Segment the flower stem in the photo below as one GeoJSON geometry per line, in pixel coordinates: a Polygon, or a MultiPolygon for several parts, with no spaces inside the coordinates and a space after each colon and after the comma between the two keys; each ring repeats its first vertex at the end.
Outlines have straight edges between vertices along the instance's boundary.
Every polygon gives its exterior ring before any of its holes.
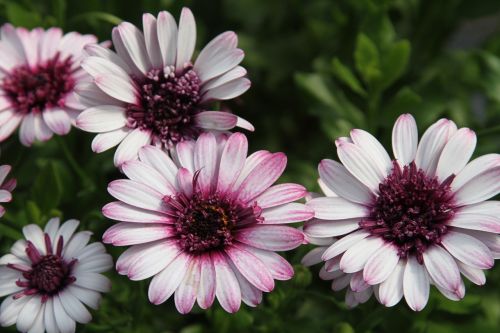
{"type": "Polygon", "coordinates": [[[85,188],[93,188],[94,184],[90,177],[87,174],[75,159],[67,145],[64,139],[58,136],[57,135],[56,139],[66,158],[71,167],[74,171],[80,178],[85,188]]]}

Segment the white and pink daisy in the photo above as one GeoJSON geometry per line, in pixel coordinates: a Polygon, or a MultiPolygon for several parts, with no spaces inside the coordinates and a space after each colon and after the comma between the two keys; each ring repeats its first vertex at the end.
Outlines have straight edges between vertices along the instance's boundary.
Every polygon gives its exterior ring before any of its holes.
{"type": "Polygon", "coordinates": [[[93,82],[77,87],[81,101],[88,108],[77,118],[77,126],[88,132],[98,133],[92,144],[92,149],[99,153],[118,145],[114,160],[117,166],[128,160],[137,159],[138,150],[147,143],[170,149],[178,142],[188,139],[196,139],[201,132],[208,130],[227,131],[237,126],[253,131],[253,125],[230,112],[210,111],[215,101],[232,99],[244,93],[250,86],[250,82],[245,76],[247,71],[238,64],[244,59],[244,52],[237,47],[237,35],[230,31],[215,37],[199,54],[193,64],[192,58],[196,41],[196,26],[194,16],[188,8],[183,8],[178,27],[174,18],[166,11],[160,12],[157,18],[150,14],[143,14],[143,31],[126,21],[113,29],[112,37],[116,53],[96,45],[85,48],[89,56],[83,61],[82,66],[93,78],[93,82]]]}
{"type": "Polygon", "coordinates": [[[26,146],[30,146],[35,141],[47,141],[55,134],[64,135],[69,132],[81,107],[74,94],[74,89],[77,84],[89,80],[88,76],[80,67],[82,52],[85,45],[97,42],[96,36],[84,35],[74,32],[63,35],[60,28],[52,28],[45,30],[39,28],[29,31],[24,28],[15,28],[9,24],[5,24],[0,29],[0,142],[5,140],[20,126],[19,134],[21,143],[26,146]]]}
{"type": "MultiPolygon", "coordinates": [[[[6,179],[11,170],[11,166],[7,165],[2,165],[0,168],[0,203],[6,203],[12,201],[12,195],[11,193],[15,188],[17,184],[16,179],[12,178],[6,181],[6,179]]],[[[0,204],[0,218],[5,214],[5,208],[0,204]]]]}
{"type": "Polygon", "coordinates": [[[94,309],[98,309],[102,292],[110,291],[110,281],[100,273],[108,270],[114,265],[111,256],[106,253],[104,246],[100,243],[88,244],[92,233],[87,231],[75,232],[79,224],[77,220],[69,220],[60,226],[59,218],[53,218],[47,224],[44,230],[33,224],[23,228],[25,239],[17,241],[11,249],[11,253],[0,258],[0,296],[8,296],[0,306],[0,326],[5,327],[15,324],[20,332],[39,333],[74,333],[76,328],[76,322],[84,324],[90,322],[92,318],[85,305],[94,309]]]}
{"type": "Polygon", "coordinates": [[[160,147],[146,146],[139,150],[139,160],[129,161],[121,166],[128,179],[116,180],[109,184],[108,192],[118,200],[103,207],[103,214],[110,219],[122,221],[107,230],[103,237],[104,242],[119,246],[132,246],[121,255],[116,264],[117,271],[133,280],[142,280],[153,277],[149,289],[149,300],[155,304],[161,304],[175,294],[175,305],[180,313],[189,313],[196,301],[203,310],[210,307],[216,297],[227,312],[237,312],[242,301],[250,306],[256,306],[262,301],[262,293],[273,291],[275,280],[288,280],[295,274],[290,264],[274,251],[291,250],[301,245],[304,237],[301,231],[286,224],[307,220],[313,216],[313,211],[304,204],[293,202],[304,197],[307,192],[303,186],[289,183],[273,185],[285,169],[287,157],[282,153],[271,153],[267,151],[258,151],[247,157],[247,139],[243,134],[221,135],[217,138],[211,133],[202,133],[196,141],[183,141],[177,144],[173,161],[160,147]]]}
{"type": "Polygon", "coordinates": [[[305,259],[306,263],[313,263],[320,257],[325,262],[324,273],[340,288],[349,286],[351,291],[370,293],[371,287],[376,298],[385,306],[394,306],[404,297],[409,306],[416,311],[423,309],[428,301],[430,284],[434,285],[445,297],[456,301],[464,297],[465,289],[461,274],[477,285],[485,284],[484,270],[492,267],[495,259],[500,257],[500,201],[486,201],[500,192],[500,155],[492,154],[481,156],[469,162],[476,145],[476,134],[468,128],[457,129],[455,123],[446,119],[440,120],[426,130],[419,143],[416,122],[410,114],[399,116],[393,130],[392,143],[395,159],[393,160],[375,137],[362,130],[352,130],[349,138],[341,138],[336,141],[338,155],[342,164],[332,160],[324,160],[319,164],[320,184],[328,196],[311,199],[307,205],[315,210],[315,219],[306,224],[304,231],[309,237],[322,238],[337,237],[338,239],[317,249],[305,259]]]}

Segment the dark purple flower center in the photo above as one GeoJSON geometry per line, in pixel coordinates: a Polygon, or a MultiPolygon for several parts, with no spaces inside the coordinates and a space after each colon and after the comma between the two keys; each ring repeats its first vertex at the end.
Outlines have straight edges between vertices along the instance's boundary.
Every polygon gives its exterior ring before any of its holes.
{"type": "Polygon", "coordinates": [[[41,112],[45,109],[64,106],[64,97],[75,87],[75,81],[72,75],[72,68],[73,63],[71,57],[66,58],[64,61],[59,59],[59,53],[54,58],[33,68],[28,65],[19,66],[6,75],[0,85],[6,96],[10,101],[15,109],[22,114],[26,114],[30,112],[41,112]]]}
{"type": "Polygon", "coordinates": [[[183,193],[179,193],[175,196],[164,196],[163,201],[172,211],[171,215],[175,216],[176,220],[174,226],[179,245],[184,251],[195,254],[200,254],[212,250],[223,249],[224,247],[233,244],[234,234],[235,229],[264,221],[261,215],[262,209],[255,204],[251,206],[244,205],[227,194],[215,193],[205,193],[196,189],[197,176],[196,172],[194,178],[193,194],[189,197],[183,193]]]}
{"type": "Polygon", "coordinates": [[[63,239],[61,236],[57,243],[57,247],[54,253],[49,235],[45,234],[46,255],[41,255],[37,248],[29,241],[27,242],[26,253],[31,263],[31,267],[18,264],[7,264],[9,268],[20,271],[25,280],[20,280],[16,281],[16,285],[25,289],[13,296],[15,300],[24,296],[37,294],[41,296],[42,302],[46,302],[48,298],[56,294],[72,283],[76,281],[75,277],[71,275],[72,269],[77,260],[76,258],[67,263],[62,256],[63,246],[63,239]]]}
{"type": "Polygon", "coordinates": [[[394,160],[392,173],[379,185],[379,194],[372,204],[370,215],[367,219],[360,222],[360,226],[372,234],[377,235],[397,246],[400,257],[405,258],[409,255],[416,255],[418,262],[423,263],[422,253],[431,245],[440,243],[442,237],[448,230],[447,223],[453,215],[453,193],[450,189],[450,184],[454,178],[454,174],[440,183],[436,177],[428,177],[423,170],[417,168],[414,162],[402,169],[394,160]]]}
{"type": "Polygon", "coordinates": [[[27,274],[31,283],[31,287],[37,289],[42,293],[51,294],[59,290],[62,287],[69,276],[69,266],[65,264],[60,256],[52,255],[43,256],[38,263],[33,265],[32,272],[27,274]]]}
{"type": "Polygon", "coordinates": [[[201,82],[197,74],[191,66],[187,66],[181,73],[177,73],[169,67],[165,69],[153,69],[143,78],[134,80],[140,91],[140,100],[139,105],[128,104],[127,109],[128,127],[133,128],[140,127],[151,131],[156,141],[170,147],[183,139],[196,137],[199,132],[198,128],[194,126],[193,116],[201,111],[199,104],[200,100],[200,88],[201,82]]]}

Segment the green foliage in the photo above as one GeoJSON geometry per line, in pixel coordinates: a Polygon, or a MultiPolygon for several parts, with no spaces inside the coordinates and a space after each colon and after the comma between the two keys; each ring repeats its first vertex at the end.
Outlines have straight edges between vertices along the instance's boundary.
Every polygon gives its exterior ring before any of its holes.
{"type": "MultiPolygon", "coordinates": [[[[310,191],[318,191],[316,166],[322,158],[335,158],[334,139],[348,134],[353,127],[373,131],[388,148],[394,120],[402,113],[411,112],[417,117],[421,131],[441,117],[451,117],[461,126],[467,126],[477,131],[479,139],[476,155],[500,151],[500,37],[498,25],[487,23],[498,19],[500,2],[491,0],[472,1],[380,0],[278,0],[202,1],[145,0],[141,1],[1,0],[0,17],[6,22],[29,28],[59,26],[65,30],[96,34],[101,41],[110,39],[112,27],[125,19],[141,27],[142,13],[169,10],[177,17],[183,5],[191,7],[197,19],[198,33],[198,50],[212,38],[227,29],[238,32],[240,46],[246,53],[245,64],[253,87],[240,98],[224,105],[252,122],[257,132],[249,134],[251,150],[263,149],[286,152],[289,163],[282,180],[303,183],[310,191]]],[[[498,266],[487,273],[487,286],[479,287],[468,283],[466,298],[460,302],[451,302],[434,290],[425,311],[418,313],[411,312],[403,302],[392,308],[384,308],[374,300],[349,311],[343,302],[344,292],[331,292],[329,283],[318,279],[319,267],[307,268],[300,266],[300,260],[308,249],[303,247],[284,255],[294,266],[297,275],[290,281],[277,282],[276,290],[264,297],[263,304],[255,309],[245,306],[236,314],[227,314],[218,305],[206,311],[196,308],[189,316],[178,315],[171,300],[160,306],[151,305],[147,299],[147,282],[133,282],[115,272],[107,273],[113,283],[113,291],[105,296],[101,307],[90,324],[77,328],[82,333],[107,332],[133,333],[146,332],[216,333],[235,332],[322,332],[351,333],[380,332],[443,333],[498,332],[500,325],[500,270],[498,266]]],[[[19,184],[0,224],[0,253],[6,253],[14,241],[22,237],[21,228],[28,223],[44,224],[51,216],[81,219],[83,229],[92,230],[96,241],[111,224],[100,212],[101,206],[112,200],[105,190],[111,180],[122,177],[112,164],[112,151],[101,154],[93,154],[89,146],[93,136],[73,129],[70,135],[28,148],[22,147],[15,135],[2,145],[1,164],[11,164],[19,184]]],[[[116,259],[123,249],[107,247],[116,259]]],[[[0,332],[15,332],[15,328],[2,328],[0,332]]]]}

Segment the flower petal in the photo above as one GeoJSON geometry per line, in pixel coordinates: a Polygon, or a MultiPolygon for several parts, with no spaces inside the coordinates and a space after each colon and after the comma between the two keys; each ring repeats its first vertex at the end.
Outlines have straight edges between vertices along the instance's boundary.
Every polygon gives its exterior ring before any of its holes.
{"type": "Polygon", "coordinates": [[[388,278],[383,281],[380,285],[379,290],[379,295],[380,303],[388,307],[391,307],[395,305],[400,301],[403,296],[403,284],[405,268],[406,264],[404,260],[400,260],[391,273],[388,278]]]}
{"type": "Polygon", "coordinates": [[[441,119],[426,130],[423,135],[418,146],[415,161],[417,167],[421,169],[429,176],[434,176],[435,174],[438,162],[443,149],[448,141],[453,136],[457,129],[455,123],[447,119],[441,119]]]}
{"type": "Polygon", "coordinates": [[[368,215],[368,208],[364,206],[360,205],[339,197],[318,197],[320,198],[315,198],[307,202],[306,205],[311,208],[315,211],[315,217],[319,219],[331,220],[346,219],[359,218],[364,217],[368,215]]]}
{"type": "Polygon", "coordinates": [[[405,165],[409,164],[415,160],[418,143],[418,131],[416,122],[412,115],[408,114],[404,114],[399,117],[395,123],[392,134],[392,142],[393,152],[396,159],[405,165]]]}
{"type": "Polygon", "coordinates": [[[214,265],[216,273],[216,295],[223,309],[230,313],[234,313],[239,310],[241,303],[241,290],[237,279],[234,273],[223,254],[215,251],[211,253],[211,255],[214,265]]]}
{"type": "Polygon", "coordinates": [[[441,245],[450,252],[450,254],[460,261],[475,268],[482,269],[488,269],[492,267],[494,263],[494,260],[487,246],[476,238],[466,234],[454,231],[448,231],[442,238],[441,245]]]}
{"type": "Polygon", "coordinates": [[[439,179],[444,180],[452,174],[458,174],[465,166],[469,161],[474,151],[477,141],[476,134],[471,130],[467,128],[461,128],[453,135],[445,146],[442,152],[437,166],[436,175],[439,179]]]}
{"type": "Polygon", "coordinates": [[[319,174],[321,179],[325,185],[338,195],[350,201],[361,204],[370,204],[373,200],[373,194],[368,187],[359,181],[341,164],[335,161],[327,159],[323,159],[320,163],[318,167],[319,174]]]}
{"type": "Polygon", "coordinates": [[[137,159],[139,150],[143,147],[151,142],[151,133],[140,128],[136,128],[127,135],[119,145],[115,153],[114,158],[114,162],[115,166],[120,167],[124,162],[137,159]]]}
{"type": "Polygon", "coordinates": [[[424,308],[428,301],[430,288],[429,279],[427,272],[423,265],[419,264],[414,256],[410,256],[407,260],[403,278],[403,290],[406,302],[413,311],[420,311],[424,308]]]}
{"type": "Polygon", "coordinates": [[[156,305],[162,304],[164,302],[173,294],[180,284],[186,274],[191,258],[190,256],[184,253],[181,253],[160,272],[154,276],[149,287],[148,295],[150,302],[156,305]]]}
{"type": "Polygon", "coordinates": [[[196,23],[193,15],[191,11],[186,7],[184,7],[181,12],[179,24],[177,43],[176,71],[181,71],[190,63],[192,55],[194,51],[196,40],[196,23]]]}
{"type": "Polygon", "coordinates": [[[428,248],[426,250],[423,254],[423,258],[424,264],[430,276],[436,285],[446,290],[454,292],[458,291],[461,284],[460,273],[453,257],[445,250],[440,246],[435,245],[428,248]]]}
{"type": "Polygon", "coordinates": [[[254,226],[238,230],[235,235],[236,240],[240,242],[260,249],[274,251],[285,251],[293,249],[301,245],[304,239],[303,233],[299,230],[291,227],[276,225],[254,225],[254,226]]]}

